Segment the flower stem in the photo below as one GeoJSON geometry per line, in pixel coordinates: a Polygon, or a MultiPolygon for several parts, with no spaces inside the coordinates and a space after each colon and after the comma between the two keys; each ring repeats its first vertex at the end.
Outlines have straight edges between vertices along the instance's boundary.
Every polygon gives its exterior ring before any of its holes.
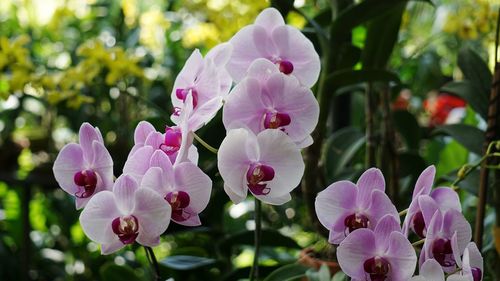
{"type": "Polygon", "coordinates": [[[260,248],[261,226],[261,203],[259,199],[255,198],[255,222],[254,243],[255,247],[253,263],[252,267],[250,271],[250,281],[258,280],[258,261],[260,248]]]}
{"type": "Polygon", "coordinates": [[[157,261],[156,257],[152,248],[150,247],[144,246],[144,250],[145,248],[147,258],[152,268],[153,268],[154,274],[155,275],[153,281],[161,281],[161,277],[160,272],[159,265],[157,261]]]}
{"type": "Polygon", "coordinates": [[[419,240],[413,243],[412,244],[413,247],[420,246],[418,245],[424,244],[425,240],[425,238],[420,240],[419,240]]]}
{"type": "Polygon", "coordinates": [[[194,138],[203,146],[208,150],[213,153],[216,154],[218,153],[218,149],[217,149],[213,147],[207,143],[202,139],[195,133],[193,131],[194,138]]]}

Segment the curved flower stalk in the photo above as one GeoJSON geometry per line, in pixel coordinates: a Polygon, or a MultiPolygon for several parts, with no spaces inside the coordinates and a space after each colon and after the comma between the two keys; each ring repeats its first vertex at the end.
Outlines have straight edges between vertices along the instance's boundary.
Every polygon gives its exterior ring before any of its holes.
{"type": "Polygon", "coordinates": [[[284,131],[301,149],[312,144],[311,134],[317,124],[319,115],[319,104],[309,88],[300,85],[299,81],[294,77],[281,73],[276,65],[265,59],[257,59],[250,66],[246,77],[232,90],[227,99],[223,111],[223,121],[227,130],[238,128],[244,124],[256,134],[266,129],[278,129],[284,131]]]}
{"type": "Polygon", "coordinates": [[[140,188],[134,178],[128,175],[122,175],[116,181],[113,187],[113,191],[104,191],[97,194],[90,200],[80,216],[80,220],[84,233],[92,240],[101,244],[101,254],[109,254],[117,251],[127,245],[137,242],[142,245],[151,247],[159,244],[159,237],[167,228],[169,224],[172,210],[169,204],[165,204],[163,198],[154,191],[146,188],[140,188]]]}
{"type": "Polygon", "coordinates": [[[285,24],[284,20],[280,13],[274,8],[268,8],[261,12],[256,19],[254,24],[245,27],[235,34],[229,42],[233,47],[232,55],[227,65],[227,70],[236,82],[240,82],[245,77],[247,70],[254,61],[259,58],[264,58],[277,65],[280,71],[288,75],[293,75],[299,80],[301,84],[307,87],[312,87],[318,79],[321,67],[319,57],[312,43],[296,28],[285,24]]]}
{"type": "Polygon", "coordinates": [[[411,244],[408,240],[401,232],[401,228],[398,221],[393,215],[385,215],[378,223],[374,230],[366,228],[358,229],[349,234],[340,244],[337,250],[337,255],[340,266],[343,272],[354,280],[382,280],[405,281],[411,278],[415,269],[417,261],[416,254],[411,244]]]}
{"type": "Polygon", "coordinates": [[[304,165],[300,151],[288,136],[280,130],[264,130],[257,135],[245,128],[230,130],[220,146],[218,153],[218,169],[224,181],[224,189],[232,201],[237,204],[246,198],[248,190],[257,198],[266,203],[274,205],[281,205],[291,200],[290,192],[299,185],[304,169],[304,165]]]}
{"type": "Polygon", "coordinates": [[[339,181],[332,184],[318,194],[315,204],[316,213],[321,224],[330,231],[329,242],[333,244],[339,244],[354,231],[361,228],[375,229],[380,219],[387,215],[391,215],[399,224],[399,216],[397,210],[388,197],[384,192],[385,188],[385,181],[380,169],[372,168],[363,173],[356,184],[349,181],[339,181]]]}
{"type": "Polygon", "coordinates": [[[194,132],[210,121],[222,106],[222,102],[229,92],[232,83],[232,79],[225,68],[232,53],[232,46],[228,43],[223,43],[213,48],[204,59],[198,49],[193,52],[186,62],[183,68],[175,80],[173,89],[171,94],[171,98],[174,109],[171,119],[175,124],[180,125],[181,121],[181,115],[185,109],[186,105],[192,106],[192,110],[187,117],[189,130],[194,132]],[[188,104],[187,99],[188,94],[192,94],[192,100],[188,104]]]}
{"type": "Polygon", "coordinates": [[[434,166],[428,166],[421,174],[417,180],[412,197],[412,201],[408,209],[408,211],[403,224],[403,232],[407,237],[410,233],[410,230],[422,238],[426,237],[427,229],[431,219],[436,209],[439,209],[444,212],[445,211],[451,209],[461,212],[461,204],[457,193],[453,189],[446,187],[440,187],[431,191],[433,184],[436,170],[434,166]]]}
{"type": "Polygon", "coordinates": [[[471,229],[469,224],[461,213],[453,209],[443,212],[437,209],[431,218],[430,222],[425,240],[420,256],[419,263],[422,265],[427,259],[435,259],[443,268],[446,273],[451,273],[455,271],[460,264],[460,254],[464,251],[472,236],[471,229]]]}
{"type": "Polygon", "coordinates": [[[201,224],[198,214],[204,210],[208,204],[210,197],[212,186],[212,181],[201,169],[191,162],[184,162],[174,166],[171,163],[168,157],[162,151],[156,150],[151,157],[150,164],[151,168],[148,169],[141,182],[141,188],[148,188],[157,192],[164,199],[164,203],[170,205],[172,210],[172,220],[179,224],[189,226],[197,226],[201,224]]]}
{"type": "Polygon", "coordinates": [[[113,185],[113,161],[109,153],[105,147],[102,136],[98,128],[94,128],[88,123],[83,123],[80,128],[79,133],[79,144],[73,143],[65,145],[59,153],[54,163],[53,170],[55,178],[62,189],[75,197],[76,208],[80,209],[84,207],[90,199],[94,195],[101,191],[111,189],[113,185]]]}

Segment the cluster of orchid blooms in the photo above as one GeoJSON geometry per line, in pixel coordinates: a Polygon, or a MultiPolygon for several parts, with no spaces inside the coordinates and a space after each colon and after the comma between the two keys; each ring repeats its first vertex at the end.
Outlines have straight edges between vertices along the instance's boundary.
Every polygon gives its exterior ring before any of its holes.
{"type": "MultiPolygon", "coordinates": [[[[80,222],[85,233],[90,239],[100,244],[102,254],[109,254],[135,242],[148,247],[157,246],[170,221],[187,226],[201,225],[199,214],[208,206],[213,182],[197,165],[198,153],[193,143],[194,133],[209,122],[223,106],[223,121],[227,134],[217,153],[219,173],[224,181],[224,190],[235,204],[244,200],[249,192],[263,202],[275,205],[283,204],[291,199],[290,192],[299,185],[304,171],[304,164],[300,150],[312,144],[311,134],[318,122],[319,106],[310,88],[317,82],[320,70],[320,59],[311,42],[297,29],[286,24],[277,10],[270,8],[263,11],[252,25],[244,27],[228,42],[216,46],[203,57],[196,49],[188,59],[175,81],[171,96],[174,109],[170,119],[176,126],[166,126],[164,133],[158,132],[150,123],[143,121],[136,126],[133,145],[123,169],[123,174],[114,181],[112,157],[105,147],[100,130],[85,122],[79,130],[79,144],[69,143],[60,151],[53,168],[55,178],[63,190],[75,197],[76,208],[81,209],[80,222]]],[[[385,184],[383,176],[377,168],[366,171],[356,184],[346,181],[336,182],[318,194],[316,205],[317,214],[322,224],[330,230],[329,243],[338,244],[338,260],[343,271],[354,280],[410,280],[415,270],[417,259],[415,251],[407,237],[412,233],[426,239],[420,255],[420,275],[411,280],[444,280],[444,272],[451,274],[447,280],[482,280],[482,258],[476,246],[471,242],[471,228],[461,213],[459,198],[451,188],[437,188],[431,192],[435,168],[429,167],[419,178],[408,213],[401,229],[399,213],[384,192],[385,184]]]]}
{"type": "Polygon", "coordinates": [[[337,258],[343,272],[354,280],[369,280],[376,281],[387,280],[400,281],[411,280],[416,281],[421,280],[444,281],[446,273],[448,281],[481,281],[483,274],[483,262],[481,254],[475,243],[471,242],[471,227],[461,212],[461,204],[458,196],[454,189],[447,187],[439,187],[432,190],[435,173],[435,166],[430,166],[419,176],[414,189],[411,202],[402,225],[400,223],[400,215],[385,192],[385,182],[381,171],[373,167],[363,173],[356,184],[349,181],[339,181],[332,184],[318,194],[315,205],[319,221],[330,231],[329,242],[338,246],[337,251],[337,258]],[[419,275],[413,277],[417,263],[416,246],[423,242],[423,246],[420,250],[419,262],[419,275]],[[412,244],[408,238],[422,239],[412,244]]]}

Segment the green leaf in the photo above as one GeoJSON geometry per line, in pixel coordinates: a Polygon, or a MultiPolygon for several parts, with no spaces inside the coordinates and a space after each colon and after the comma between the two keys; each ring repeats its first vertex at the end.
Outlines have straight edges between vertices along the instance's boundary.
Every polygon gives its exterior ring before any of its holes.
{"type": "Polygon", "coordinates": [[[469,125],[461,124],[454,124],[448,125],[441,126],[437,128],[433,131],[433,134],[444,134],[448,135],[454,139],[470,151],[479,155],[481,155],[485,136],[484,137],[484,132],[477,128],[469,125]]]}
{"type": "MultiPolygon", "coordinates": [[[[266,229],[261,231],[261,246],[282,247],[300,249],[301,247],[291,238],[283,235],[277,231],[268,229],[266,229]]],[[[231,235],[221,240],[218,247],[222,250],[228,251],[233,247],[239,245],[247,245],[251,246],[254,245],[254,231],[245,231],[247,230],[231,235]]]]}
{"type": "Polygon", "coordinates": [[[191,270],[210,265],[215,264],[216,260],[208,258],[202,257],[182,255],[175,256],[171,256],[166,258],[160,262],[162,264],[169,268],[177,270],[191,270]]]}
{"type": "Polygon", "coordinates": [[[393,121],[396,129],[400,133],[409,149],[417,151],[419,149],[419,145],[422,135],[421,129],[414,115],[409,112],[405,110],[399,110],[393,112],[393,121]]]}
{"type": "Polygon", "coordinates": [[[101,280],[112,281],[135,280],[143,280],[145,279],[140,277],[134,270],[129,267],[125,266],[119,266],[113,263],[106,263],[101,267],[99,271],[101,279],[101,280]]]}
{"type": "Polygon", "coordinates": [[[400,85],[400,80],[396,73],[381,69],[368,69],[358,70],[344,69],[342,70],[336,71],[329,75],[328,75],[327,79],[328,79],[327,83],[332,86],[332,94],[339,88],[365,82],[394,82],[400,85]]]}
{"type": "Polygon", "coordinates": [[[467,80],[471,82],[474,89],[477,95],[481,95],[486,97],[486,103],[489,96],[492,80],[492,75],[485,61],[475,52],[469,48],[464,48],[460,50],[458,57],[458,65],[467,80]]]}
{"type": "Polygon", "coordinates": [[[334,275],[334,276],[331,281],[344,281],[348,278],[347,277],[342,271],[338,272],[334,275]]]}
{"type": "Polygon", "coordinates": [[[446,83],[440,90],[441,92],[450,93],[454,94],[462,98],[467,101],[472,108],[485,120],[487,120],[488,108],[488,101],[489,97],[487,92],[482,93],[476,90],[476,88],[471,81],[466,80],[464,81],[446,83]]]}
{"type": "MultiPolygon", "coordinates": [[[[350,32],[354,27],[379,17],[383,18],[394,9],[397,8],[397,4],[409,2],[406,0],[387,0],[383,1],[377,0],[366,0],[351,6],[340,13],[333,23],[331,29],[332,38],[336,38],[336,36],[350,32]]],[[[420,0],[428,3],[432,3],[430,0],[420,0]]]]}
{"type": "Polygon", "coordinates": [[[362,60],[363,68],[385,68],[392,52],[397,41],[402,18],[402,16],[406,6],[406,1],[394,3],[390,11],[386,16],[377,18],[370,22],[368,26],[365,44],[362,54],[362,60]]]}
{"type": "Polygon", "coordinates": [[[287,281],[296,280],[300,278],[304,277],[306,272],[309,268],[303,265],[299,264],[290,264],[282,267],[276,270],[269,275],[263,280],[266,281],[287,281]]]}
{"type": "Polygon", "coordinates": [[[326,174],[330,180],[332,180],[343,171],[356,154],[365,144],[365,138],[363,133],[359,128],[353,127],[348,127],[339,130],[330,136],[325,145],[325,150],[323,155],[326,169],[326,174]]]}

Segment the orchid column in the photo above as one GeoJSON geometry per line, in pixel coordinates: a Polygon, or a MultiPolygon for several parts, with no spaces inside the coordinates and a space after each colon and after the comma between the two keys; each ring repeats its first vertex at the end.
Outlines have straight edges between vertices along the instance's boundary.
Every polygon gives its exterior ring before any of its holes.
{"type": "Polygon", "coordinates": [[[260,245],[261,215],[261,201],[273,205],[281,205],[291,200],[290,192],[299,185],[304,171],[304,164],[300,150],[312,144],[311,134],[317,124],[319,115],[319,105],[309,87],[316,83],[320,70],[319,57],[310,41],[296,28],[286,25],[280,13],[274,8],[265,9],[257,18],[255,24],[245,27],[230,40],[233,50],[226,69],[237,83],[226,99],[223,111],[223,122],[228,134],[220,146],[218,154],[218,169],[224,181],[224,189],[235,205],[246,198],[248,191],[255,197],[255,247],[254,260],[249,280],[258,279],[258,258],[260,245]]]}

